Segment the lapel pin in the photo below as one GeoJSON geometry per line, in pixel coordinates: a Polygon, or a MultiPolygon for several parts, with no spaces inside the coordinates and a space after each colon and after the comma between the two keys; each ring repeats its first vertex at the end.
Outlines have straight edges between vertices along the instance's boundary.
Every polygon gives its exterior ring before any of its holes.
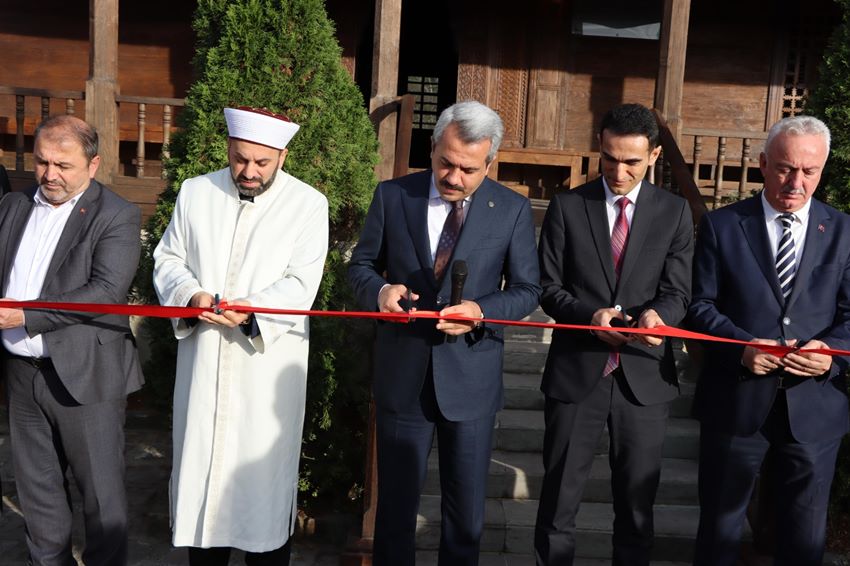
{"type": "Polygon", "coordinates": [[[818,227],[818,231],[822,233],[826,232],[825,231],[825,228],[823,224],[819,224],[818,227]]]}
{"type": "Polygon", "coordinates": [[[87,211],[86,208],[80,208],[79,213],[82,215],[86,214],[87,211]]]}
{"type": "Polygon", "coordinates": [[[491,209],[492,208],[496,205],[495,204],[492,200],[490,201],[488,201],[488,205],[491,209]]]}

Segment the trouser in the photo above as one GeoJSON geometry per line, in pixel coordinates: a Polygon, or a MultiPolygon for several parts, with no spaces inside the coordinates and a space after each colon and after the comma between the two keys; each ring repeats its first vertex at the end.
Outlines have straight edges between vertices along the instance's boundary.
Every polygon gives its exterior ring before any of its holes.
{"type": "MultiPolygon", "coordinates": [[[[282,547],[268,552],[245,552],[245,564],[249,566],[288,566],[290,561],[292,537],[291,536],[282,547]]],[[[203,548],[189,547],[188,552],[190,566],[227,566],[232,549],[228,547],[203,548]]]]}
{"type": "Polygon", "coordinates": [[[699,480],[700,520],[696,544],[694,564],[698,566],[731,566],[736,563],[742,531],[755,480],[768,449],[773,452],[773,492],[776,503],[776,537],[775,564],[789,566],[819,566],[822,561],[825,543],[826,521],[830,489],[841,438],[833,438],[805,444],[795,441],[790,430],[785,392],[780,389],[770,413],[759,431],[748,437],[732,435],[703,426],[701,430],[699,480]]]}
{"type": "Polygon", "coordinates": [[[376,566],[413,566],[415,562],[415,532],[421,492],[424,485],[428,458],[435,430],[437,435],[441,494],[441,531],[438,562],[439,566],[477,566],[479,557],[480,539],[483,531],[485,494],[490,460],[494,415],[468,421],[449,421],[442,416],[437,405],[432,372],[429,368],[418,406],[405,413],[392,413],[378,409],[376,419],[378,471],[378,497],[372,562],[376,566]]]}
{"type": "MultiPolygon", "coordinates": [[[[127,504],[124,486],[124,426],[126,402],[125,398],[83,405],[76,402],[67,391],[49,360],[38,361],[8,356],[3,362],[6,369],[11,440],[17,491],[25,522],[27,544],[31,562],[37,566],[76,566],[71,550],[72,513],[67,473],[68,467],[82,496],[85,527],[85,546],[82,557],[87,566],[125,565],[127,561],[127,504]]],[[[101,376],[106,379],[116,376],[101,376]]]]}
{"type": "Polygon", "coordinates": [[[669,410],[669,403],[642,406],[633,395],[619,368],[608,376],[602,377],[587,398],[578,403],[568,403],[549,397],[545,400],[544,476],[535,529],[535,547],[536,561],[539,566],[571,566],[575,557],[576,517],[601,434],[607,422],[609,432],[609,459],[615,515],[613,529],[613,565],[649,565],[653,538],[653,506],[660,476],[661,453],[669,410]]]}

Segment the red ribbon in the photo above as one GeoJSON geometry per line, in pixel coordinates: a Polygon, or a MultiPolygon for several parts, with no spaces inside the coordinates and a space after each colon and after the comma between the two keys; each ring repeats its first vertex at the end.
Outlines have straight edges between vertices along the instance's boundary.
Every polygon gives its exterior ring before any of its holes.
{"type": "MultiPolygon", "coordinates": [[[[608,327],[527,321],[503,320],[486,318],[482,319],[459,316],[442,316],[436,311],[417,311],[394,313],[355,311],[333,311],[282,309],[242,305],[230,305],[222,302],[218,308],[242,312],[266,314],[378,319],[405,323],[417,319],[441,319],[453,321],[482,322],[501,325],[553,329],[617,332],[625,334],[640,334],[751,346],[763,351],[780,357],[801,349],[789,346],[751,343],[746,341],[718,337],[667,326],[651,328],[636,328],[608,327]]],[[[193,318],[205,312],[213,312],[212,308],[147,305],[54,302],[32,301],[0,301],[0,308],[41,309],[163,318],[193,318]]],[[[804,349],[802,351],[833,356],[850,356],[850,351],[825,348],[804,349]]]]}

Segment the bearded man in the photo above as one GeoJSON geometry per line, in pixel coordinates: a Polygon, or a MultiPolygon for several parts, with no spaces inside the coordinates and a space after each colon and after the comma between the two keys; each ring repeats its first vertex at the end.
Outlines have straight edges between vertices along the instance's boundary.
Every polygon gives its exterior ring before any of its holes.
{"type": "Polygon", "coordinates": [[[320,192],[281,170],[287,155],[286,145],[300,128],[285,117],[262,109],[226,108],[229,167],[183,182],[170,223],[154,253],[154,282],[161,304],[217,308],[194,319],[173,319],[173,326],[179,343],[174,398],[174,441],[171,486],[171,517],[174,546],[189,546],[189,564],[228,564],[231,547],[245,550],[247,564],[288,565],[295,518],[299,454],[305,406],[309,329],[307,316],[256,315],[230,310],[226,305],[250,305],[288,309],[309,309],[317,293],[327,252],[328,230],[327,200],[320,192]]]}

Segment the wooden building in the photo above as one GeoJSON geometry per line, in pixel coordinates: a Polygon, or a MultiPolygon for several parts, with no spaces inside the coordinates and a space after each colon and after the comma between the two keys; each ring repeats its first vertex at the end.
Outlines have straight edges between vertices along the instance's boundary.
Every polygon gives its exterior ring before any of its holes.
{"type": "MultiPolygon", "coordinates": [[[[610,106],[631,100],[658,108],[670,126],[709,206],[759,187],[757,159],[767,127],[782,116],[798,113],[816,75],[817,65],[837,14],[832,1],[718,0],[530,0],[522,4],[505,0],[327,0],[328,13],[336,23],[345,66],[357,81],[372,111],[408,92],[416,98],[409,167],[428,167],[430,128],[440,110],[457,100],[478,99],[496,108],[506,123],[506,136],[494,175],[533,199],[546,199],[555,191],[576,186],[598,173],[595,125],[610,106]]],[[[0,157],[17,187],[30,183],[32,131],[43,115],[70,110],[96,124],[104,142],[103,179],[150,211],[162,184],[159,156],[190,83],[194,36],[191,27],[193,2],[94,0],[2,0],[0,23],[0,157]]],[[[379,175],[391,175],[396,123],[392,116],[376,123],[385,153],[379,175]]]]}

